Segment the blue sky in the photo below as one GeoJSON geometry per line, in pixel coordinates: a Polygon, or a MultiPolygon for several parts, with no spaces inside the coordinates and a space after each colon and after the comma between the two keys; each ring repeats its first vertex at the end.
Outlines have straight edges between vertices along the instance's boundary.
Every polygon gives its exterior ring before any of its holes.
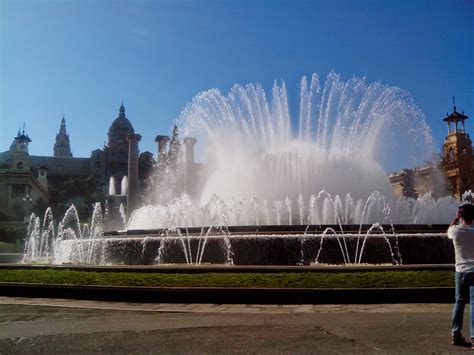
{"type": "Polygon", "coordinates": [[[457,107],[472,117],[467,122],[467,130],[474,135],[473,47],[474,39],[474,2],[470,0],[416,0],[272,1],[250,0],[191,1],[39,0],[0,0],[0,151],[7,150],[19,127],[25,122],[27,131],[33,141],[30,145],[30,155],[52,155],[52,147],[63,113],[66,118],[74,156],[89,156],[91,150],[102,147],[110,125],[116,116],[122,99],[135,130],[143,136],[140,149],[155,152],[154,137],[158,134],[169,134],[174,121],[189,100],[200,91],[215,87],[226,93],[234,83],[260,82],[268,91],[275,79],[285,79],[290,95],[290,104],[296,108],[298,101],[298,85],[301,77],[315,72],[324,77],[332,70],[347,78],[364,75],[369,82],[379,81],[408,90],[424,113],[433,133],[436,144],[440,145],[447,131],[442,117],[452,109],[451,97],[456,95],[457,107]]]}

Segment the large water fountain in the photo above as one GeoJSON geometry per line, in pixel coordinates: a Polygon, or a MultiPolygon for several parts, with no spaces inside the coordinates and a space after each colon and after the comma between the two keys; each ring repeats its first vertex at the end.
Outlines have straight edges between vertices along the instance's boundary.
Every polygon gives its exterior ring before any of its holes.
{"type": "Polygon", "coordinates": [[[202,189],[193,200],[185,196],[171,196],[169,201],[156,203],[162,189],[157,189],[150,202],[132,215],[129,224],[129,228],[155,228],[181,226],[263,224],[334,224],[339,216],[341,223],[447,223],[449,218],[443,218],[429,207],[423,216],[418,212],[414,202],[394,199],[391,185],[384,170],[430,159],[433,151],[430,132],[421,113],[407,92],[378,83],[367,84],[363,79],[353,78],[345,82],[332,72],[321,89],[317,74],[313,75],[308,85],[306,77],[301,80],[300,107],[297,120],[291,117],[285,85],[274,83],[271,100],[267,100],[266,95],[261,85],[234,86],[226,97],[214,89],[198,94],[183,111],[178,121],[185,135],[197,137],[202,147],[207,148],[208,168],[204,178],[202,189]],[[377,198],[370,198],[377,206],[368,209],[363,216],[364,205],[374,192],[379,192],[377,198]],[[380,208],[379,204],[388,204],[390,212],[380,208]]]}
{"type": "MultiPolygon", "coordinates": [[[[124,236],[111,235],[104,237],[79,230],[81,226],[57,234],[45,258],[54,262],[102,263],[116,262],[137,263],[165,263],[170,262],[273,263],[294,264],[299,261],[358,263],[368,261],[402,263],[400,241],[403,233],[397,234],[394,224],[441,224],[449,222],[459,203],[450,197],[435,199],[427,194],[416,199],[395,198],[385,170],[418,164],[430,158],[433,152],[431,134],[422,114],[408,93],[398,88],[354,78],[344,81],[336,73],[330,73],[323,84],[315,73],[309,81],[304,77],[300,84],[299,112],[292,112],[284,83],[274,83],[270,100],[260,84],[235,85],[227,96],[215,89],[199,93],[183,111],[177,123],[185,135],[196,137],[201,146],[201,157],[207,156],[207,168],[196,178],[193,197],[171,186],[182,181],[180,170],[148,194],[143,206],[132,213],[127,225],[128,233],[124,236]]],[[[25,261],[39,260],[33,250],[30,242],[25,261]]],[[[427,234],[423,237],[440,239],[440,230],[427,234]]],[[[33,221],[30,230],[36,231],[38,222],[33,221]]],[[[35,239],[46,232],[34,232],[35,239]]],[[[61,222],[59,229],[66,229],[61,222]]],[[[45,243],[36,241],[35,246],[45,243]]]]}

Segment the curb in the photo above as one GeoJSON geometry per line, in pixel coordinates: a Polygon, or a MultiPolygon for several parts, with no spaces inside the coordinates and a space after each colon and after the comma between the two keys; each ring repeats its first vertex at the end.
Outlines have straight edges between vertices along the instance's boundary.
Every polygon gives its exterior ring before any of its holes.
{"type": "Polygon", "coordinates": [[[247,266],[243,265],[234,265],[230,266],[216,265],[173,265],[169,266],[145,265],[102,266],[90,265],[82,265],[64,264],[58,265],[24,264],[10,263],[8,264],[0,264],[0,269],[10,270],[17,269],[31,270],[48,269],[99,272],[129,272],[152,273],[187,273],[191,274],[212,273],[288,273],[323,272],[356,272],[393,271],[398,270],[409,271],[442,270],[455,271],[454,264],[419,264],[397,265],[343,266],[290,266],[284,265],[280,266],[254,265],[247,266]]]}
{"type": "Polygon", "coordinates": [[[52,298],[141,303],[202,303],[225,304],[359,304],[416,303],[452,303],[454,299],[454,288],[447,287],[437,288],[379,288],[357,289],[283,289],[261,288],[192,288],[170,287],[134,287],[112,286],[81,286],[46,284],[6,283],[0,283],[0,296],[15,297],[52,298]]]}

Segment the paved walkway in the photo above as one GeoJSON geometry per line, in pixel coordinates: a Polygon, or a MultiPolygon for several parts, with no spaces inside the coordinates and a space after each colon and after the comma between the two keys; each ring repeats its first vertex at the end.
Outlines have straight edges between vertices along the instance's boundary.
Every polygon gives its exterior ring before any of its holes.
{"type": "Polygon", "coordinates": [[[274,353],[293,354],[318,353],[325,354],[348,353],[406,353],[421,354],[470,352],[469,348],[454,347],[449,344],[450,304],[330,305],[223,305],[201,304],[145,304],[47,299],[0,297],[0,353],[36,353],[59,354],[70,353],[139,354],[148,353],[153,354],[252,353],[267,354],[274,353]]]}

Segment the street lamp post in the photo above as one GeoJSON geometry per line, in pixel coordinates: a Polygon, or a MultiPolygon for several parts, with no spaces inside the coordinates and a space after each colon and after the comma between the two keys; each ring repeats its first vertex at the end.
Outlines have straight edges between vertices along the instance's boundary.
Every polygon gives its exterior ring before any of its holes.
{"type": "Polygon", "coordinates": [[[29,218],[27,214],[28,210],[28,204],[29,204],[33,201],[29,194],[27,193],[22,199],[24,203],[24,222],[28,222],[29,218]]]}

